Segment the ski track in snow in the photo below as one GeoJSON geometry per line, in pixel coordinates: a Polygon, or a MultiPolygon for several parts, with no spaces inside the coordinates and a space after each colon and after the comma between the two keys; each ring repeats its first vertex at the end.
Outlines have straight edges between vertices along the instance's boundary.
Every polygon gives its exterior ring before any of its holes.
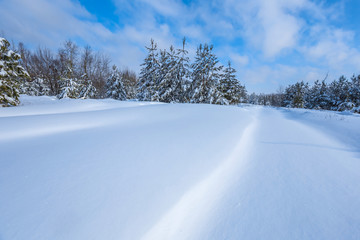
{"type": "Polygon", "coordinates": [[[212,209],[221,201],[221,197],[226,190],[229,183],[234,177],[235,174],[241,174],[241,171],[244,167],[251,146],[253,133],[256,127],[256,120],[245,129],[235,148],[229,156],[223,160],[220,166],[185,193],[175,205],[159,220],[142,239],[144,240],[181,239],[197,239],[202,236],[194,237],[201,228],[206,228],[206,221],[212,213],[212,209]]]}
{"type": "Polygon", "coordinates": [[[32,239],[36,240],[57,239],[139,239],[147,240],[180,239],[192,240],[201,239],[285,239],[360,240],[360,147],[356,141],[360,134],[360,122],[357,116],[343,116],[343,120],[323,118],[323,113],[308,110],[306,115],[276,109],[246,106],[242,108],[203,105],[130,103],[109,100],[99,101],[56,101],[48,97],[37,98],[23,97],[25,104],[19,108],[0,109],[0,239],[32,239]],[[346,137],[340,134],[346,128],[346,137]]]}
{"type": "Polygon", "coordinates": [[[282,114],[272,109],[262,109],[258,116],[259,126],[255,134],[253,147],[248,155],[248,166],[246,172],[238,176],[237,180],[231,187],[216,211],[215,218],[211,219],[202,235],[202,239],[335,239],[359,239],[360,235],[360,189],[356,183],[360,177],[360,162],[350,147],[344,145],[330,136],[297,121],[285,119],[282,114]]]}
{"type": "Polygon", "coordinates": [[[358,209],[360,205],[360,192],[356,182],[360,175],[358,170],[360,169],[359,159],[354,158],[351,149],[316,129],[293,120],[284,119],[283,115],[268,109],[254,111],[254,123],[247,127],[237,146],[232,153],[217,169],[187,192],[182,197],[178,202],[142,239],[146,240],[167,239],[262,239],[328,239],[358,239],[360,235],[360,215],[358,209]],[[286,131],[280,131],[275,126],[280,126],[286,131]]]}

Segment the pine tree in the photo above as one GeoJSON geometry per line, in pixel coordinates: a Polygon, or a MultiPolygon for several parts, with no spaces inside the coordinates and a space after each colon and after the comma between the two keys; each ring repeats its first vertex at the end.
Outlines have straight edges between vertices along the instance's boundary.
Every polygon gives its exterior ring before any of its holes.
{"type": "Polygon", "coordinates": [[[59,95],[58,96],[59,99],[66,98],[71,98],[75,99],[79,98],[79,85],[76,81],[75,79],[69,78],[62,78],[60,85],[61,86],[61,90],[59,95]]]}
{"type": "Polygon", "coordinates": [[[48,86],[48,85],[45,80],[41,78],[37,78],[35,81],[36,88],[38,91],[39,96],[50,95],[51,90],[50,89],[48,86]]]}
{"type": "Polygon", "coordinates": [[[113,70],[111,75],[107,81],[106,86],[107,91],[106,92],[106,96],[107,98],[111,98],[119,100],[126,100],[126,94],[124,86],[122,80],[122,75],[118,70],[116,66],[114,64],[113,69],[113,70]]]}
{"type": "Polygon", "coordinates": [[[283,106],[287,107],[298,108],[304,108],[306,105],[306,97],[308,93],[309,88],[308,84],[302,81],[289,86],[285,89],[285,92],[283,106]]]}
{"type": "Polygon", "coordinates": [[[334,80],[329,86],[329,93],[331,101],[331,110],[336,110],[334,111],[341,110],[345,110],[344,107],[350,100],[349,89],[350,91],[350,85],[348,80],[343,76],[341,76],[338,80],[334,80]],[[342,105],[342,106],[340,110],[340,105],[342,105]]]}
{"type": "Polygon", "coordinates": [[[258,99],[258,95],[257,97],[256,93],[253,93],[249,95],[248,100],[247,102],[251,104],[259,105],[257,104],[259,104],[258,99]]]}
{"type": "Polygon", "coordinates": [[[308,83],[304,83],[302,80],[301,82],[299,82],[294,85],[295,89],[295,94],[293,100],[292,106],[295,108],[304,108],[306,105],[306,95],[308,91],[309,88],[308,83]]]}
{"type": "Polygon", "coordinates": [[[72,69],[69,67],[62,77],[61,77],[59,85],[60,85],[60,93],[58,96],[59,99],[66,98],[71,98],[75,99],[79,98],[80,92],[80,86],[77,79],[74,76],[72,69]]]}
{"type": "Polygon", "coordinates": [[[159,97],[159,101],[164,102],[180,102],[180,98],[182,86],[180,75],[178,71],[179,69],[177,65],[177,56],[174,48],[171,45],[169,52],[163,50],[161,53],[159,64],[160,63],[159,81],[156,85],[156,91],[159,97]]]}
{"type": "Polygon", "coordinates": [[[150,46],[145,48],[148,50],[148,56],[144,59],[144,63],[140,65],[142,66],[142,68],[140,73],[138,85],[138,91],[137,98],[142,101],[151,101],[158,98],[158,96],[155,96],[155,85],[157,81],[158,83],[158,74],[159,66],[157,49],[157,45],[152,38],[151,41],[150,46]]]}
{"type": "Polygon", "coordinates": [[[39,93],[36,84],[34,82],[36,81],[29,81],[24,79],[20,82],[19,93],[21,94],[25,94],[31,96],[39,96],[39,93]]]}
{"type": "Polygon", "coordinates": [[[168,52],[164,49],[165,50],[160,50],[159,53],[160,53],[157,61],[158,63],[158,68],[155,69],[155,74],[156,78],[153,85],[152,90],[150,101],[157,101],[155,102],[161,101],[166,102],[165,96],[163,96],[163,99],[160,99],[160,94],[163,94],[163,90],[167,89],[171,83],[171,79],[166,76],[169,75],[169,71],[168,67],[170,67],[169,56],[168,52]]]}
{"type": "Polygon", "coordinates": [[[36,78],[35,80],[31,81],[29,81],[25,79],[21,81],[20,88],[20,92],[21,94],[25,94],[31,96],[37,96],[50,95],[51,90],[42,78],[36,78]]]}
{"type": "Polygon", "coordinates": [[[218,89],[218,84],[220,76],[220,72],[223,66],[217,66],[218,62],[217,57],[212,53],[213,47],[206,44],[204,46],[200,45],[197,50],[196,54],[195,61],[191,66],[193,70],[192,75],[191,73],[192,81],[190,87],[188,90],[188,98],[191,103],[207,103],[214,104],[221,103],[223,100],[222,94],[218,89]]]}
{"type": "Polygon", "coordinates": [[[176,77],[177,84],[176,82],[175,99],[179,102],[186,102],[186,94],[187,86],[189,82],[188,77],[190,76],[189,63],[190,61],[188,56],[188,52],[185,48],[186,44],[186,39],[184,36],[182,43],[182,48],[177,50],[176,61],[177,59],[176,66],[177,79],[176,77]]]}
{"type": "Polygon", "coordinates": [[[77,96],[81,99],[95,98],[97,93],[97,91],[95,87],[93,86],[92,81],[88,78],[87,74],[84,74],[81,79],[79,83],[78,90],[79,88],[79,96],[77,96]]]}
{"type": "Polygon", "coordinates": [[[241,85],[239,81],[237,80],[235,75],[236,71],[231,65],[231,63],[229,60],[228,65],[225,69],[221,79],[220,82],[219,89],[222,94],[226,100],[225,104],[230,104],[235,105],[240,103],[244,101],[246,97],[246,92],[245,87],[241,85]]]}
{"type": "Polygon", "coordinates": [[[158,77],[158,81],[156,85],[156,95],[159,96],[159,101],[164,102],[172,103],[185,102],[185,86],[189,72],[188,66],[189,60],[187,56],[188,52],[185,50],[186,40],[184,37],[182,44],[182,48],[175,50],[173,46],[171,46],[168,52],[164,50],[160,52],[160,56],[159,61],[160,69],[157,75],[158,77]]]}
{"type": "Polygon", "coordinates": [[[58,99],[67,98],[72,98],[77,99],[80,95],[81,86],[80,82],[77,78],[78,75],[76,71],[77,65],[77,60],[78,48],[76,44],[71,41],[65,41],[64,48],[59,50],[59,55],[62,69],[61,74],[59,86],[60,86],[60,94],[58,94],[58,99]]]}
{"type": "Polygon", "coordinates": [[[350,96],[351,101],[355,106],[356,110],[355,108],[354,111],[360,113],[360,76],[359,74],[356,78],[355,74],[351,79],[351,86],[349,94],[350,96]]]}
{"type": "Polygon", "coordinates": [[[129,69],[125,69],[121,71],[123,82],[127,98],[128,99],[132,99],[136,98],[137,90],[137,77],[135,72],[129,70],[129,69]]]}
{"type": "Polygon", "coordinates": [[[307,93],[306,100],[307,104],[306,107],[312,109],[330,109],[330,99],[327,86],[325,81],[324,79],[321,83],[319,80],[316,80],[314,84],[309,90],[308,95],[307,93]]]}
{"type": "Polygon", "coordinates": [[[19,61],[20,59],[20,55],[9,49],[10,43],[5,39],[0,37],[0,106],[15,106],[20,103],[19,98],[19,92],[20,82],[22,78],[29,78],[29,75],[24,68],[20,65],[19,61]]]}

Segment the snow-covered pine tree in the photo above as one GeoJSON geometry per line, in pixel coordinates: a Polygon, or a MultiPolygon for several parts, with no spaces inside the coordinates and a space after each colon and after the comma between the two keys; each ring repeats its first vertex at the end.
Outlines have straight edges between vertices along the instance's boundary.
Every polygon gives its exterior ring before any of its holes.
{"type": "Polygon", "coordinates": [[[36,78],[35,80],[31,81],[25,80],[25,79],[21,82],[20,91],[21,94],[25,94],[31,96],[37,96],[50,95],[51,90],[42,78],[36,78]]]}
{"type": "Polygon", "coordinates": [[[19,61],[20,59],[20,55],[9,49],[11,44],[4,38],[0,38],[0,106],[15,106],[20,103],[19,98],[19,92],[20,82],[22,78],[29,78],[29,75],[24,68],[20,65],[19,61]]]}
{"type": "Polygon", "coordinates": [[[360,113],[360,76],[359,74],[356,78],[355,74],[351,79],[351,83],[350,96],[351,102],[354,103],[355,107],[354,108],[354,112],[360,113]]]}
{"type": "Polygon", "coordinates": [[[292,107],[292,103],[295,93],[294,85],[290,85],[285,88],[285,90],[284,97],[282,106],[284,107],[288,107],[288,108],[292,107]]]}
{"type": "Polygon", "coordinates": [[[330,105],[331,101],[330,100],[328,87],[324,79],[321,83],[321,86],[319,87],[317,93],[316,91],[316,96],[314,96],[316,103],[317,106],[321,109],[330,109],[330,105]]]}
{"type": "Polygon", "coordinates": [[[257,94],[255,93],[251,93],[248,97],[248,98],[247,102],[251,104],[258,105],[259,105],[258,98],[257,94]]]}
{"type": "Polygon", "coordinates": [[[341,89],[340,93],[337,99],[339,104],[336,110],[339,111],[351,111],[355,106],[355,105],[351,100],[351,82],[350,82],[343,76],[341,76],[338,81],[338,88],[341,89]]]}
{"type": "Polygon", "coordinates": [[[42,78],[38,78],[35,80],[35,84],[38,91],[39,96],[50,95],[51,91],[49,87],[49,83],[48,85],[45,80],[42,78]]]}
{"type": "Polygon", "coordinates": [[[165,51],[161,51],[161,54],[159,62],[160,64],[159,81],[156,85],[156,91],[159,97],[159,101],[164,102],[178,102],[180,101],[179,97],[181,89],[181,80],[178,72],[177,59],[176,53],[174,47],[170,46],[169,52],[165,51]]]}
{"type": "Polygon", "coordinates": [[[191,66],[193,71],[191,75],[192,81],[190,86],[188,90],[188,98],[191,103],[205,103],[214,104],[221,103],[223,100],[222,94],[218,89],[218,84],[220,76],[220,72],[223,66],[217,66],[218,62],[217,57],[212,53],[213,47],[206,44],[202,47],[201,43],[196,52],[195,62],[191,66]]]}
{"type": "Polygon", "coordinates": [[[182,49],[175,50],[173,46],[170,47],[169,51],[161,51],[159,61],[160,69],[157,75],[158,79],[156,86],[155,96],[159,96],[159,101],[164,102],[185,102],[185,85],[189,71],[188,67],[189,59],[187,56],[187,50],[185,49],[186,41],[185,37],[183,40],[182,49]]]}
{"type": "Polygon", "coordinates": [[[61,74],[59,86],[60,86],[60,94],[58,94],[58,99],[67,98],[79,98],[81,85],[79,80],[77,78],[78,74],[77,73],[77,66],[78,46],[71,41],[66,41],[63,48],[59,50],[59,54],[61,66],[61,74]]]}
{"type": "Polygon", "coordinates": [[[31,96],[37,96],[39,95],[38,90],[34,82],[35,81],[29,81],[24,79],[20,81],[19,93],[21,94],[25,94],[31,96]]]}
{"type": "Polygon", "coordinates": [[[114,65],[112,69],[112,73],[110,77],[108,79],[106,83],[106,96],[107,98],[111,98],[119,100],[126,100],[126,93],[123,84],[122,79],[122,75],[119,71],[117,67],[114,65]]]}
{"type": "Polygon", "coordinates": [[[79,97],[78,84],[74,79],[70,78],[62,78],[61,83],[61,88],[60,93],[58,96],[59,99],[66,98],[72,98],[76,99],[79,97]]]}
{"type": "Polygon", "coordinates": [[[78,97],[82,99],[95,98],[97,93],[96,89],[93,85],[91,80],[88,78],[87,74],[83,74],[80,81],[79,82],[79,87],[78,85],[79,91],[79,95],[78,97]]]}
{"type": "Polygon", "coordinates": [[[239,81],[237,80],[235,75],[236,71],[231,65],[231,61],[228,61],[228,65],[224,70],[224,75],[223,73],[220,81],[219,88],[219,89],[225,99],[226,99],[225,104],[228,104],[235,105],[245,101],[246,97],[246,92],[245,87],[241,85],[239,81]]]}
{"type": "Polygon", "coordinates": [[[348,80],[343,76],[341,76],[338,80],[334,80],[329,86],[329,95],[332,103],[331,104],[331,110],[335,110],[336,111],[341,110],[345,110],[344,108],[350,100],[349,92],[350,88],[350,84],[348,80]],[[342,105],[341,109],[340,110],[340,105],[342,105]]]}
{"type": "Polygon", "coordinates": [[[189,79],[188,79],[190,75],[189,64],[190,61],[188,56],[188,52],[185,48],[186,44],[186,39],[184,36],[182,43],[182,48],[177,50],[176,60],[177,60],[176,64],[177,80],[177,86],[175,92],[175,99],[179,102],[186,102],[186,92],[187,86],[189,82],[189,79]]]}
{"type": "Polygon", "coordinates": [[[296,108],[304,108],[306,105],[306,96],[308,92],[309,87],[308,83],[304,83],[302,80],[301,82],[299,82],[294,85],[295,89],[295,94],[293,99],[292,106],[296,108]]]}
{"type": "Polygon", "coordinates": [[[60,80],[60,93],[58,96],[59,99],[66,98],[72,98],[76,99],[79,98],[80,92],[78,81],[73,75],[72,71],[69,67],[67,73],[66,72],[64,77],[63,75],[60,80]]]}
{"type": "Polygon", "coordinates": [[[328,88],[324,79],[321,83],[319,80],[316,80],[314,84],[309,90],[308,95],[307,93],[306,100],[307,104],[306,107],[312,109],[330,109],[330,100],[328,92],[328,88]]]}
{"type": "Polygon", "coordinates": [[[298,108],[304,108],[306,105],[306,97],[309,88],[308,83],[305,83],[302,81],[289,86],[285,89],[285,92],[283,106],[287,107],[298,108]]]}
{"type": "Polygon", "coordinates": [[[161,101],[160,98],[160,93],[163,89],[167,89],[169,87],[165,84],[167,83],[167,79],[165,78],[169,71],[168,67],[169,67],[170,62],[169,61],[169,56],[168,52],[164,49],[159,51],[158,62],[158,67],[155,71],[155,74],[156,78],[151,90],[152,91],[150,101],[154,101],[157,102],[161,101]]]}
{"type": "Polygon", "coordinates": [[[139,80],[138,85],[138,91],[137,98],[141,101],[150,101],[157,97],[153,96],[155,95],[155,90],[154,90],[156,82],[158,81],[158,74],[159,66],[157,49],[157,45],[152,38],[151,41],[150,46],[145,48],[148,50],[148,54],[146,58],[144,59],[144,63],[141,64],[142,68],[140,72],[139,80]]]}
{"type": "Polygon", "coordinates": [[[132,99],[136,98],[137,90],[137,78],[136,73],[128,69],[125,69],[121,71],[123,80],[123,83],[125,90],[127,98],[128,99],[132,99]]]}

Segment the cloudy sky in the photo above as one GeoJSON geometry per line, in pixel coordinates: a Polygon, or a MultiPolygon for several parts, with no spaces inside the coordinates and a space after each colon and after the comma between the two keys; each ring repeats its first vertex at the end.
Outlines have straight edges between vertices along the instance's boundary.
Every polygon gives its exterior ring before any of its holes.
{"type": "Polygon", "coordinates": [[[360,73],[360,0],[323,1],[301,0],[192,0],[104,0],[100,1],[90,0],[0,0],[0,34],[15,42],[22,41],[30,48],[46,46],[55,50],[66,40],[70,39],[82,46],[87,44],[110,55],[114,63],[122,67],[128,67],[138,72],[142,61],[146,54],[144,47],[153,38],[161,48],[167,48],[171,45],[179,47],[184,36],[188,39],[187,47],[192,56],[198,44],[203,43],[213,44],[215,52],[224,65],[230,59],[237,70],[238,79],[245,84],[249,92],[275,92],[278,88],[300,80],[312,82],[317,79],[323,79],[329,72],[329,81],[343,74],[347,76],[360,73]]]}

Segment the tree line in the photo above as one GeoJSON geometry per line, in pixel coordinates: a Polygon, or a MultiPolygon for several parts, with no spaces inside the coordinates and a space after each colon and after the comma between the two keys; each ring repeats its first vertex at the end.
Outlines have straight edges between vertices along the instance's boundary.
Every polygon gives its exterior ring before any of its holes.
{"type": "Polygon", "coordinates": [[[81,49],[73,41],[66,41],[56,53],[45,47],[40,47],[34,51],[29,50],[20,42],[15,50],[6,39],[0,37],[0,106],[14,106],[19,104],[19,94],[24,94],[36,96],[49,95],[61,98],[111,98],[120,100],[135,99],[142,101],[153,101],[179,103],[196,103],[219,104],[223,105],[245,103],[284,107],[360,112],[360,75],[353,76],[349,79],[343,76],[329,83],[324,80],[318,80],[311,84],[300,81],[272,94],[247,94],[245,86],[240,83],[236,77],[236,71],[232,66],[230,60],[225,67],[220,64],[218,59],[213,52],[213,45],[201,44],[197,47],[195,58],[191,63],[187,53],[185,37],[181,48],[176,49],[172,46],[168,49],[158,49],[157,45],[153,39],[147,47],[147,55],[142,63],[139,77],[130,69],[120,70],[116,65],[111,66],[111,59],[102,53],[93,51],[89,45],[81,49]]]}
{"type": "Polygon", "coordinates": [[[294,84],[291,84],[284,89],[280,89],[278,93],[270,94],[251,94],[248,99],[249,103],[263,105],[280,107],[301,108],[321,110],[344,111],[349,111],[357,113],[360,113],[360,75],[357,76],[353,75],[349,80],[344,76],[338,77],[340,78],[328,83],[326,81],[327,76],[323,81],[317,80],[312,84],[306,83],[304,81],[300,81],[294,84]]]}
{"type": "Polygon", "coordinates": [[[40,96],[44,95],[57,96],[59,99],[64,98],[105,98],[108,90],[106,83],[114,74],[119,76],[122,80],[124,90],[128,98],[136,98],[137,79],[135,72],[128,69],[119,70],[118,67],[111,65],[111,59],[106,55],[98,51],[94,51],[90,46],[80,47],[70,40],[64,42],[64,44],[55,52],[45,47],[38,47],[34,52],[27,49],[23,43],[19,43],[17,47],[11,46],[9,42],[4,38],[0,38],[0,105],[7,106],[13,106],[19,104],[18,100],[19,94],[25,94],[33,96],[40,96]],[[10,66],[17,66],[22,72],[18,72],[10,66]]]}
{"type": "Polygon", "coordinates": [[[176,49],[172,46],[168,49],[158,50],[155,41],[151,40],[150,45],[146,48],[148,53],[143,63],[139,78],[139,85],[137,97],[139,100],[150,101],[185,103],[196,103],[219,104],[225,105],[242,103],[246,101],[247,94],[245,87],[237,80],[235,75],[236,71],[231,65],[230,60],[226,67],[219,64],[219,60],[213,52],[213,45],[201,44],[197,47],[195,60],[191,63],[187,53],[189,52],[185,49],[186,41],[184,37],[182,44],[182,48],[176,49]]]}
{"type": "Polygon", "coordinates": [[[47,95],[58,96],[58,98],[102,98],[106,97],[106,83],[115,70],[123,79],[125,90],[129,97],[134,97],[134,88],[136,88],[136,74],[128,69],[120,71],[117,67],[111,66],[111,59],[106,55],[100,52],[95,51],[88,45],[82,49],[69,39],[59,49],[56,54],[47,48],[43,48],[39,47],[34,53],[24,47],[24,44],[20,43],[18,47],[18,52],[22,59],[22,64],[28,72],[30,76],[30,81],[23,81],[20,89],[22,93],[30,95],[47,95]]]}
{"type": "Polygon", "coordinates": [[[231,66],[230,60],[226,67],[222,66],[213,52],[213,45],[200,44],[196,52],[195,60],[191,63],[185,48],[186,42],[184,37],[182,48],[176,49],[172,46],[168,49],[159,50],[153,39],[146,48],[148,53],[141,66],[141,71],[138,79],[134,72],[128,69],[122,70],[115,66],[111,66],[111,59],[102,53],[93,51],[90,46],[86,46],[82,49],[70,40],[65,42],[56,53],[45,47],[40,47],[34,51],[27,49],[23,43],[19,43],[16,49],[10,49],[10,43],[5,39],[1,37],[1,61],[0,70],[5,73],[5,65],[16,65],[22,68],[23,73],[7,72],[7,88],[12,89],[12,93],[1,92],[0,104],[4,106],[18,105],[18,94],[25,94],[34,96],[49,95],[60,98],[112,98],[120,100],[135,99],[142,101],[151,101],[185,103],[235,104],[246,101],[246,89],[235,77],[236,70],[231,66]],[[15,54],[13,58],[8,58],[9,52],[15,54]]]}

